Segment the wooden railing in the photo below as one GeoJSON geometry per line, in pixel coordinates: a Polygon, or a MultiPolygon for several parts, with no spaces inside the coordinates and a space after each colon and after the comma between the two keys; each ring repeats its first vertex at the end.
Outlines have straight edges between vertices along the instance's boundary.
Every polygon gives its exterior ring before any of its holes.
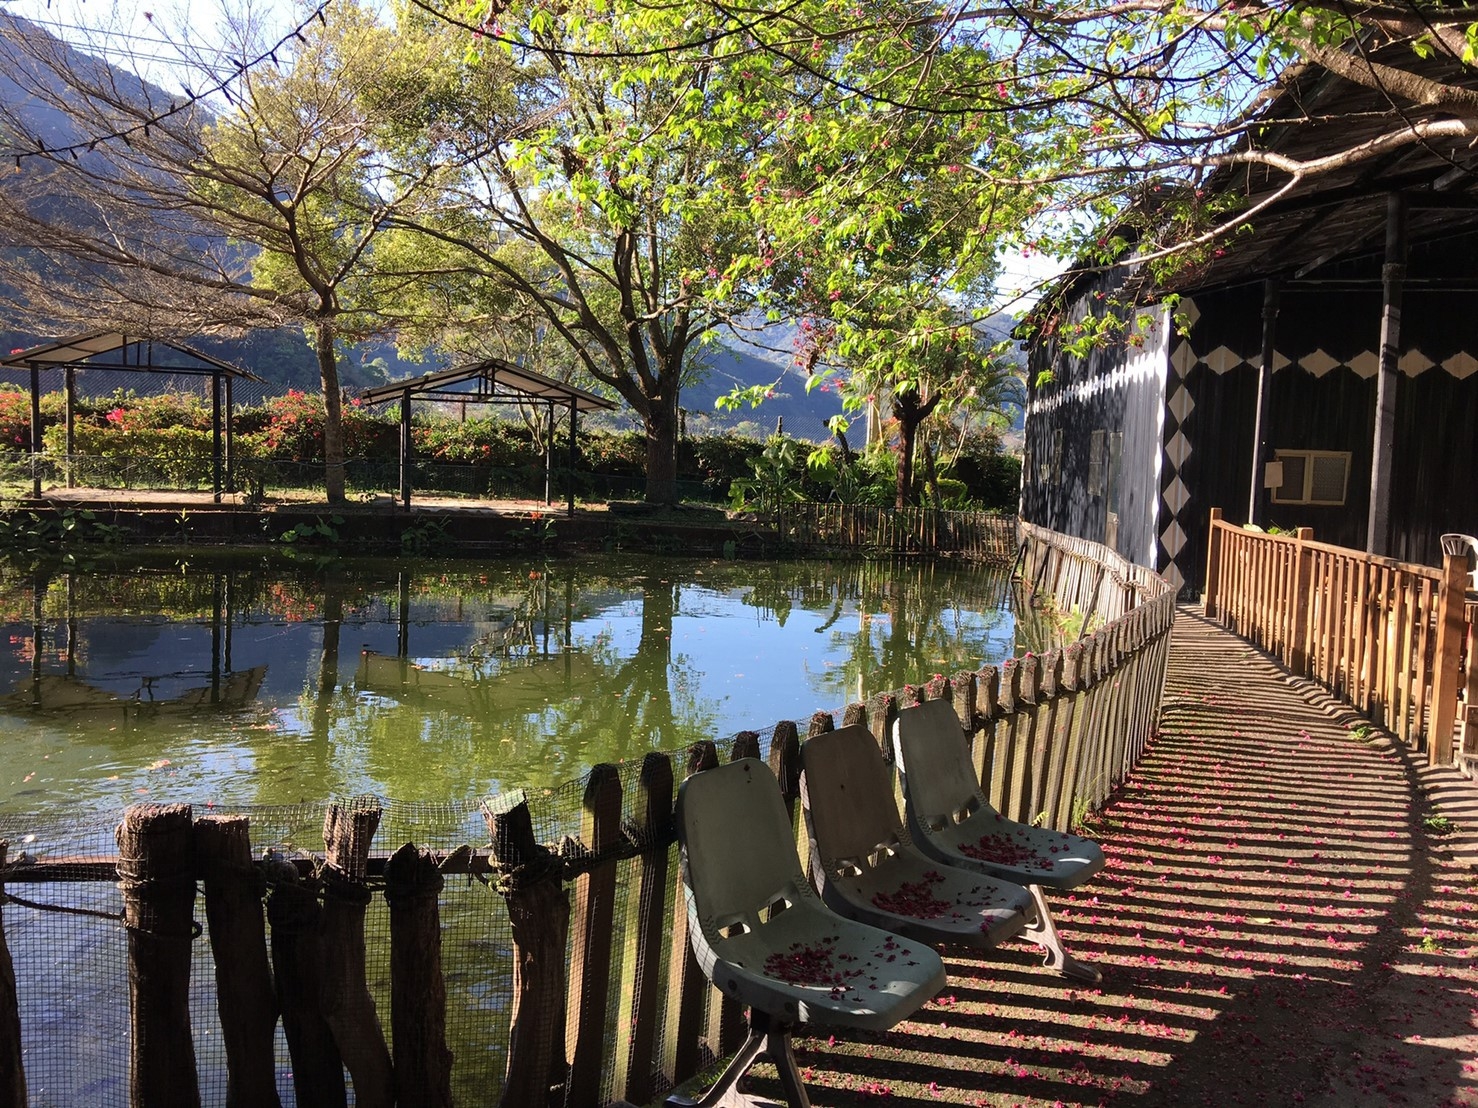
{"type": "MultiPolygon", "coordinates": [[[[130,1105],[200,1103],[187,984],[197,882],[202,882],[230,1091],[238,1103],[272,1104],[272,1037],[279,1017],[287,1036],[298,1103],[344,1103],[346,1069],[358,1104],[449,1105],[456,1061],[448,1045],[439,912],[453,893],[441,883],[455,873],[480,878],[457,888],[505,911],[511,934],[512,989],[496,1006],[509,1014],[501,1094],[492,1079],[480,1087],[479,1102],[510,1106],[642,1104],[737,1048],[744,1035],[742,1011],[705,981],[689,947],[673,837],[674,777],[716,765],[719,748],[706,741],[692,746],[679,767],[667,753],[649,753],[638,767],[595,766],[586,779],[574,835],[557,845],[537,842],[528,802],[519,794],[480,807],[491,845],[438,853],[407,843],[393,851],[371,848],[381,815],[378,801],[331,807],[324,822],[324,850],[286,859],[249,844],[247,820],[215,811],[197,819],[185,805],[139,806],[125,813],[117,856],[30,859],[8,866],[0,843],[0,892],[47,885],[122,881],[121,909],[105,941],[126,941],[131,1028],[127,1038],[130,1105]],[[389,904],[389,982],[376,1009],[366,977],[366,908],[389,904]],[[379,1023],[388,1006],[389,1036],[379,1023]]],[[[926,698],[948,698],[972,740],[974,765],[993,804],[1012,818],[1067,829],[1101,806],[1139,758],[1156,725],[1174,614],[1175,588],[1096,545],[1024,528],[1026,581],[1056,582],[1081,604],[1095,596],[1113,616],[1065,647],[879,694],[842,709],[842,723],[864,722],[885,743],[899,707],[926,698]]],[[[0,928],[0,1103],[25,1103],[20,1007],[29,975],[53,972],[51,959],[23,959],[18,989],[0,928]]],[[[785,721],[767,738],[745,731],[726,744],[728,757],[767,755],[794,816],[799,792],[800,728],[785,721]]],[[[805,725],[808,736],[835,728],[835,715],[818,711],[805,725]]]]}
{"type": "Polygon", "coordinates": [[[1227,523],[1212,509],[1204,602],[1206,614],[1280,659],[1292,673],[1310,678],[1412,747],[1426,747],[1431,765],[1452,765],[1456,752],[1478,755],[1478,733],[1470,713],[1475,701],[1475,667],[1463,657],[1471,654],[1473,610],[1465,605],[1466,560],[1446,555],[1442,569],[1415,565],[1313,541],[1311,529],[1303,528],[1293,535],[1271,535],[1227,523]],[[1455,748],[1453,724],[1462,718],[1464,737],[1455,748]],[[1461,679],[1465,664],[1468,677],[1465,691],[1461,679]]]}

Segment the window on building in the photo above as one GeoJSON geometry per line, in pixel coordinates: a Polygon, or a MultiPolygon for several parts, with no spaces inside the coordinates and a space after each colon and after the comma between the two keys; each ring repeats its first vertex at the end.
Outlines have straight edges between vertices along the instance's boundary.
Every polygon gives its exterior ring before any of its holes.
{"type": "Polygon", "coordinates": [[[1107,445],[1107,432],[1103,430],[1094,430],[1090,436],[1089,463],[1087,490],[1089,496],[1102,496],[1105,490],[1105,480],[1107,445]]]}
{"type": "Polygon", "coordinates": [[[1275,451],[1275,459],[1282,464],[1282,482],[1272,489],[1272,502],[1279,504],[1295,504],[1340,506],[1346,502],[1351,452],[1280,450],[1275,451]]]}

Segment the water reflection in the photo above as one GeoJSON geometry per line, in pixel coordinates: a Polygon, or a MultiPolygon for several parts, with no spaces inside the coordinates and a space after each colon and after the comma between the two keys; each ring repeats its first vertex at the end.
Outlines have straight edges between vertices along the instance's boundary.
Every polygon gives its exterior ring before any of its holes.
{"type": "Polygon", "coordinates": [[[0,804],[21,809],[104,808],[140,798],[278,804],[370,791],[404,800],[441,800],[572,779],[593,762],[618,760],[798,717],[927,677],[1000,660],[1012,653],[1014,626],[1000,576],[958,565],[806,562],[783,564],[604,557],[541,562],[423,563],[336,560],[322,566],[262,558],[206,559],[4,577],[0,614],[0,737],[8,751],[0,778],[0,804]]]}

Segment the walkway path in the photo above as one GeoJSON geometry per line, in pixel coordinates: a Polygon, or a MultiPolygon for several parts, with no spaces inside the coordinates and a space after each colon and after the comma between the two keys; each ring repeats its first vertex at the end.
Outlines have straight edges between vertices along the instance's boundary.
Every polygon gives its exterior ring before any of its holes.
{"type": "MultiPolygon", "coordinates": [[[[950,958],[950,983],[939,999],[886,1036],[803,1040],[797,1052],[816,1108],[878,1104],[1056,1105],[1478,1106],[1478,884],[1463,856],[1477,839],[1444,830],[1443,816],[1478,831],[1478,792],[1428,771],[1389,741],[1355,737],[1352,716],[1312,685],[1291,678],[1258,651],[1184,608],[1175,627],[1160,736],[1094,827],[1112,861],[1099,880],[1062,906],[1069,947],[1104,969],[1102,988],[1084,989],[1038,969],[1031,947],[1014,944],[988,959],[950,958]]],[[[757,1070],[755,1092],[776,1094],[757,1070]]]]}

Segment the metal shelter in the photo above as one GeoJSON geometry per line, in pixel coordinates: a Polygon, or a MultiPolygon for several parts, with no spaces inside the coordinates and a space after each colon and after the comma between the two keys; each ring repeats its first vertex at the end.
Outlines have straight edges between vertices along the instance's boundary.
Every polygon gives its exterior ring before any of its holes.
{"type": "MultiPolygon", "coordinates": [[[[214,501],[219,502],[223,488],[229,484],[234,454],[231,414],[233,409],[232,384],[238,378],[261,382],[257,375],[180,343],[125,334],[117,331],[97,330],[14,352],[0,360],[0,370],[29,370],[31,411],[30,442],[34,496],[40,497],[42,440],[40,421],[41,371],[62,370],[64,377],[66,453],[69,458],[74,454],[74,418],[77,371],[152,373],[211,378],[214,501]],[[155,361],[155,351],[161,348],[183,356],[183,362],[164,364],[155,361]]],[[[69,469],[68,484],[73,484],[69,469]]]]}
{"type": "Polygon", "coordinates": [[[576,455],[576,434],[579,411],[614,410],[618,406],[612,401],[507,361],[491,358],[472,365],[447,369],[365,390],[359,399],[370,406],[398,399],[400,419],[399,456],[401,501],[404,507],[410,507],[412,446],[411,433],[411,403],[413,398],[483,404],[547,404],[552,434],[545,450],[545,489],[548,503],[552,465],[551,450],[556,407],[569,409],[568,449],[571,474],[567,494],[567,510],[573,515],[575,495],[573,472],[576,455]]]}

